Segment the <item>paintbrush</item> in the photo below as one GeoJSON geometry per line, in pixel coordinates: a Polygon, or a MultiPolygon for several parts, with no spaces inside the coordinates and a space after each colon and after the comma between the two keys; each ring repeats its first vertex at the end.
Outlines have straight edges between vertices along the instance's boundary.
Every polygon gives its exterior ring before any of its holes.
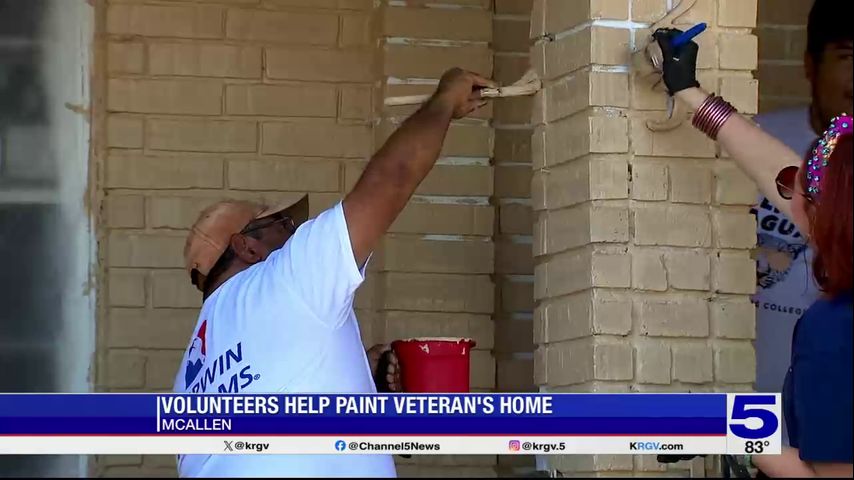
{"type": "MultiPolygon", "coordinates": [[[[535,94],[542,88],[542,83],[537,73],[533,70],[529,70],[516,82],[511,85],[497,88],[487,88],[480,90],[481,98],[499,98],[508,97],[527,96],[535,94]]],[[[426,102],[433,96],[430,94],[422,95],[400,96],[394,97],[387,97],[384,102],[386,106],[418,105],[426,102]]]]}

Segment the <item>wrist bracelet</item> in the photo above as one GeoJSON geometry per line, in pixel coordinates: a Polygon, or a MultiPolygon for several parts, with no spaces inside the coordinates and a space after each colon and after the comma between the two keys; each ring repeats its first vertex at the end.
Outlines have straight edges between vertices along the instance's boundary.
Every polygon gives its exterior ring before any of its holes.
{"type": "Polygon", "coordinates": [[[695,114],[692,122],[695,127],[704,133],[713,140],[716,140],[719,132],[728,119],[737,111],[733,106],[721,97],[712,94],[700,105],[695,114]]]}

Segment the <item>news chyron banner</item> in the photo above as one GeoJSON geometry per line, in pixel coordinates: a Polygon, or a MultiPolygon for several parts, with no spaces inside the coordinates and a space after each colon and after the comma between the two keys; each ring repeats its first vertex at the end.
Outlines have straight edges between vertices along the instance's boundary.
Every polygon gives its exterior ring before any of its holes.
{"type": "Polygon", "coordinates": [[[368,395],[94,394],[0,394],[0,454],[447,454],[687,454],[779,454],[781,450],[780,396],[776,394],[518,394],[419,395],[415,394],[368,395]]]}

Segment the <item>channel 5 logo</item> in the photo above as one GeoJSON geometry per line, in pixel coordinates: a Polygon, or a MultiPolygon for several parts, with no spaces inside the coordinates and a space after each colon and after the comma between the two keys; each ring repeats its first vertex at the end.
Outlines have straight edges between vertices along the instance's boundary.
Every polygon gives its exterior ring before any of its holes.
{"type": "Polygon", "coordinates": [[[780,428],[780,408],[779,395],[736,395],[730,394],[728,398],[728,405],[729,417],[728,426],[731,433],[740,438],[752,440],[768,438],[775,434],[780,428]]]}

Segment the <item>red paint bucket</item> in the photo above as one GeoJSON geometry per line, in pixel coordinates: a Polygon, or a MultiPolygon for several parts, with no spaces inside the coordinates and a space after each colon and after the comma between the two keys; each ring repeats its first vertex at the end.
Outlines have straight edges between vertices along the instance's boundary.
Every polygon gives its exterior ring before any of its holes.
{"type": "Polygon", "coordinates": [[[403,391],[414,393],[469,393],[470,357],[470,351],[475,345],[474,340],[461,338],[416,338],[412,339],[394,341],[391,345],[397,356],[401,370],[401,379],[403,391]]]}

